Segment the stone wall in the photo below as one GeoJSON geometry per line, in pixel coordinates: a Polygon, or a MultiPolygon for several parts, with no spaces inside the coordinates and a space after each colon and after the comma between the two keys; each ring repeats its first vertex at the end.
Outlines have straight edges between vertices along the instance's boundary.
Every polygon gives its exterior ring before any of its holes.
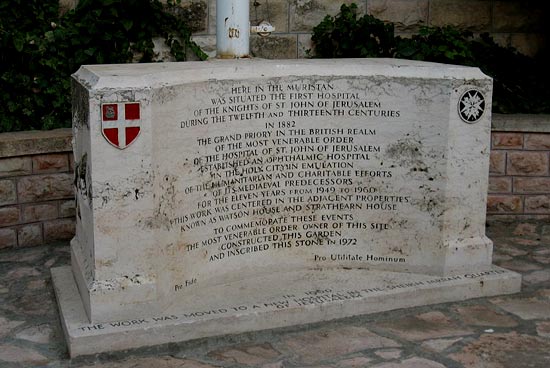
{"type": "MultiPolygon", "coordinates": [[[[489,32],[498,43],[504,46],[513,46],[523,53],[533,56],[537,54],[544,45],[545,39],[544,34],[548,29],[548,23],[544,21],[544,15],[549,13],[547,2],[502,0],[323,0],[251,0],[250,15],[252,25],[266,18],[276,27],[276,33],[266,38],[255,36],[251,38],[251,51],[254,56],[272,59],[297,58],[306,57],[306,50],[311,49],[310,36],[312,30],[327,14],[336,15],[342,3],[356,3],[363,14],[366,12],[380,19],[395,22],[397,34],[405,36],[415,33],[424,25],[437,26],[452,25],[478,33],[489,32]]],[[[206,11],[194,12],[198,19],[191,17],[190,21],[195,26],[195,40],[211,55],[215,55],[215,0],[182,0],[182,7],[196,6],[199,2],[206,11]]]]}
{"type": "MultiPolygon", "coordinates": [[[[535,56],[544,46],[546,41],[545,34],[549,34],[549,25],[545,18],[549,13],[550,5],[543,1],[515,0],[255,0],[250,0],[250,14],[251,24],[256,24],[265,19],[271,22],[276,28],[276,32],[267,38],[256,36],[251,37],[251,52],[253,56],[271,59],[303,58],[311,47],[310,39],[312,30],[327,14],[336,15],[343,4],[357,3],[361,14],[368,13],[380,19],[395,23],[397,35],[408,36],[417,32],[421,26],[437,26],[452,25],[477,33],[489,32],[500,45],[514,47],[526,55],[535,56]]],[[[194,32],[194,40],[211,56],[215,55],[216,0],[181,0],[181,15],[194,32]]],[[[60,13],[64,12],[75,7],[79,0],[60,0],[60,13]]],[[[170,59],[162,41],[157,41],[159,59],[170,59]]]]}
{"type": "Polygon", "coordinates": [[[532,217],[540,215],[550,215],[550,115],[498,115],[493,118],[493,125],[488,204],[488,215],[493,217],[501,215],[526,215],[532,217]]]}
{"type": "Polygon", "coordinates": [[[21,132],[0,134],[0,248],[35,246],[72,238],[74,234],[75,220],[75,206],[73,188],[71,132],[70,128],[44,132],[21,132]]]}
{"type": "MultiPolygon", "coordinates": [[[[73,165],[70,128],[46,132],[24,132],[0,134],[0,248],[25,247],[69,239],[73,236],[75,216],[73,193],[73,165]]],[[[507,218],[536,218],[550,216],[550,115],[494,115],[493,120],[492,146],[487,214],[490,219],[507,218]]]]}

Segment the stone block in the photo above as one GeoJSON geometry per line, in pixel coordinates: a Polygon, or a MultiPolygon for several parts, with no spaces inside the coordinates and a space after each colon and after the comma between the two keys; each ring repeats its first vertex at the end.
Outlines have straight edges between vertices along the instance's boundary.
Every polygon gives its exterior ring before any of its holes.
{"type": "Polygon", "coordinates": [[[535,193],[539,194],[546,193],[550,193],[550,177],[514,177],[514,193],[535,193]]]}
{"type": "Polygon", "coordinates": [[[18,243],[18,247],[29,247],[41,245],[43,244],[42,223],[36,223],[34,224],[29,224],[19,227],[17,231],[18,243]]]}
{"type": "Polygon", "coordinates": [[[525,150],[550,150],[550,134],[525,134],[525,150]]]}
{"type": "Polygon", "coordinates": [[[59,206],[59,216],[62,217],[72,217],[76,215],[76,204],[74,200],[69,200],[67,201],[62,201],[59,206]]]}
{"type": "Polygon", "coordinates": [[[20,178],[17,185],[19,202],[23,203],[70,198],[74,197],[73,182],[73,175],[69,173],[60,173],[54,174],[37,175],[20,178]]]}
{"type": "Polygon", "coordinates": [[[297,59],[297,35],[288,35],[272,34],[270,37],[251,36],[250,41],[250,51],[253,56],[268,59],[297,59]]]}
{"type": "Polygon", "coordinates": [[[17,244],[17,237],[15,228],[0,228],[0,249],[15,247],[17,244]]]}
{"type": "Polygon", "coordinates": [[[69,240],[73,238],[75,234],[75,219],[59,219],[56,220],[44,222],[44,243],[55,241],[62,240],[69,240]]]}
{"type": "Polygon", "coordinates": [[[7,177],[25,175],[32,173],[32,163],[30,157],[14,157],[8,158],[0,159],[0,177],[7,177]]]}
{"type": "Polygon", "coordinates": [[[20,208],[17,206],[10,206],[8,207],[0,207],[0,226],[6,226],[13,225],[19,223],[20,219],[20,208]]]}
{"type": "Polygon", "coordinates": [[[489,170],[490,174],[497,175],[504,175],[506,172],[506,152],[504,151],[491,151],[490,156],[490,165],[489,170]]]}
{"type": "Polygon", "coordinates": [[[343,3],[348,4],[357,3],[358,7],[358,13],[360,16],[366,13],[366,8],[365,3],[351,0],[336,1],[330,0],[290,0],[290,9],[289,7],[290,21],[289,28],[291,32],[311,32],[315,26],[316,26],[328,15],[334,16],[338,14],[343,3]]]}
{"type": "Polygon", "coordinates": [[[4,205],[13,204],[17,202],[17,194],[15,182],[14,180],[5,179],[0,181],[0,205],[4,205]]]}
{"type": "Polygon", "coordinates": [[[71,151],[69,154],[69,172],[74,172],[74,155],[71,151]]]}
{"type": "Polygon", "coordinates": [[[463,29],[478,32],[487,32],[491,31],[491,2],[483,0],[431,0],[430,5],[430,26],[440,26],[451,25],[463,29]]]}
{"type": "Polygon", "coordinates": [[[519,149],[523,148],[523,133],[492,133],[491,137],[492,139],[492,149],[519,149]]]}
{"type": "Polygon", "coordinates": [[[217,0],[208,0],[208,32],[211,36],[216,34],[216,4],[217,0]]]}
{"type": "Polygon", "coordinates": [[[549,169],[549,164],[548,153],[544,152],[530,152],[522,151],[518,152],[507,152],[507,162],[506,175],[516,175],[537,176],[548,175],[549,169]]]}
{"type": "Polygon", "coordinates": [[[58,217],[58,206],[57,202],[50,202],[46,203],[23,205],[23,222],[26,223],[34,222],[53,219],[58,217]]]}
{"type": "Polygon", "coordinates": [[[427,25],[428,21],[429,7],[429,0],[369,0],[367,3],[367,12],[377,18],[386,21],[394,23],[396,31],[404,32],[417,31],[423,26],[427,25]]]}
{"type": "Polygon", "coordinates": [[[216,36],[214,35],[193,35],[192,39],[202,50],[204,52],[208,55],[209,58],[215,58],[217,53],[216,46],[216,36]]]}
{"type": "MultiPolygon", "coordinates": [[[[76,165],[77,233],[71,242],[71,268],[55,269],[52,273],[71,356],[193,339],[209,336],[308,323],[396,308],[518,291],[520,275],[491,266],[492,243],[484,234],[489,162],[490,114],[488,102],[493,82],[476,68],[390,59],[290,60],[241,60],[160,64],[83,66],[73,78],[74,110],[89,112],[77,115],[73,123],[76,165]]],[[[73,218],[43,223],[45,241],[72,236],[73,218]]],[[[339,333],[332,334],[329,349],[363,349],[373,336],[359,332],[350,347],[335,343],[339,333]]],[[[244,351],[251,360],[258,348],[244,351]]]]}
{"type": "Polygon", "coordinates": [[[298,46],[297,57],[301,59],[302,58],[308,58],[313,52],[313,45],[311,39],[311,34],[298,34],[298,46]]]}
{"type": "Polygon", "coordinates": [[[550,195],[535,195],[531,196],[525,196],[525,213],[538,213],[545,214],[550,213],[550,195]]]}
{"type": "Polygon", "coordinates": [[[490,176],[489,179],[489,193],[508,193],[512,192],[512,178],[510,177],[500,177],[490,176]]]}
{"type": "Polygon", "coordinates": [[[489,194],[487,201],[487,213],[520,213],[523,211],[523,207],[522,198],[516,195],[499,195],[489,194]]]}
{"type": "Polygon", "coordinates": [[[0,157],[4,158],[9,157],[46,153],[70,152],[72,148],[72,132],[70,128],[65,129],[58,129],[47,131],[29,131],[2,133],[0,136],[0,157]]]}
{"type": "Polygon", "coordinates": [[[275,33],[287,33],[289,29],[288,21],[289,17],[289,0],[275,0],[263,1],[250,1],[250,17],[251,25],[257,25],[260,21],[265,20],[271,23],[275,28],[275,33]],[[255,3],[259,4],[258,6],[254,6],[255,3]]]}
{"type": "Polygon", "coordinates": [[[33,172],[39,174],[49,173],[66,172],[70,169],[69,168],[68,153],[58,153],[56,154],[51,154],[37,155],[32,157],[33,172]]]}
{"type": "Polygon", "coordinates": [[[493,32],[507,32],[511,33],[524,32],[533,32],[542,31],[544,28],[545,12],[543,8],[544,6],[532,1],[493,1],[493,32]]]}
{"type": "MultiPolygon", "coordinates": [[[[170,13],[174,15],[184,23],[185,23],[191,32],[199,34],[208,32],[208,20],[209,12],[208,8],[209,2],[208,0],[183,0],[175,6],[167,8],[170,13]]],[[[167,0],[160,0],[166,4],[167,0]]]]}

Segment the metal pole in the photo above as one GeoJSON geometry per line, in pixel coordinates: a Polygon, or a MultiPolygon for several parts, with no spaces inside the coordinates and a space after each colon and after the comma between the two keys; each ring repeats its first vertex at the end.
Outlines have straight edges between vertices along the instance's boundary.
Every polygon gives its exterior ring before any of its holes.
{"type": "Polygon", "coordinates": [[[250,21],[249,20],[249,0],[217,0],[216,5],[216,28],[217,58],[240,58],[249,56],[250,21]]]}

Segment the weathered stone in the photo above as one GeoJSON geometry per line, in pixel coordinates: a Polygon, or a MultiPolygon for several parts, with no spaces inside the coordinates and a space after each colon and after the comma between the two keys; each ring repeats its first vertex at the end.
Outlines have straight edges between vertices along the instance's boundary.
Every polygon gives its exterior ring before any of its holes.
{"type": "Polygon", "coordinates": [[[48,173],[67,172],[69,168],[68,153],[56,153],[54,154],[46,154],[33,156],[32,159],[33,172],[40,174],[48,173]]]}
{"type": "Polygon", "coordinates": [[[20,203],[25,203],[49,200],[70,198],[74,196],[73,185],[73,175],[68,173],[60,173],[56,174],[36,175],[18,179],[18,196],[20,203]]]}
{"type": "Polygon", "coordinates": [[[525,134],[525,150],[550,150],[550,134],[525,134]]]}
{"type": "Polygon", "coordinates": [[[208,356],[219,361],[231,364],[237,364],[243,366],[253,366],[266,363],[273,360],[282,354],[277,351],[269,344],[265,343],[266,344],[250,345],[241,345],[234,347],[225,348],[216,350],[209,353],[208,356]]]}
{"type": "Polygon", "coordinates": [[[391,22],[395,24],[396,30],[401,31],[418,31],[421,26],[425,26],[428,22],[429,6],[429,0],[423,0],[369,0],[367,3],[367,12],[377,18],[382,20],[391,22]]]}
{"type": "Polygon", "coordinates": [[[504,151],[496,151],[492,150],[490,154],[490,166],[489,170],[491,174],[499,175],[503,175],[507,172],[505,172],[506,166],[506,152],[504,151]]]}
{"type": "Polygon", "coordinates": [[[25,322],[24,321],[10,320],[7,319],[1,316],[0,317],[0,338],[3,338],[9,335],[13,329],[14,329],[25,322]]]}
{"type": "Polygon", "coordinates": [[[489,177],[489,193],[511,193],[512,189],[512,178],[510,177],[497,177],[491,176],[493,177],[489,177]]]}
{"type": "Polygon", "coordinates": [[[523,149],[523,134],[519,133],[502,133],[498,132],[496,133],[492,133],[491,138],[492,136],[492,145],[493,149],[523,149]]]}
{"type": "Polygon", "coordinates": [[[274,34],[268,37],[251,36],[250,41],[250,48],[252,56],[269,59],[293,59],[297,58],[297,35],[282,35],[274,34]]]}
{"type": "Polygon", "coordinates": [[[524,175],[533,176],[548,175],[548,170],[549,162],[547,153],[539,152],[515,151],[513,152],[508,152],[507,157],[508,161],[506,173],[509,175],[524,175]]]}
{"type": "Polygon", "coordinates": [[[525,212],[536,213],[550,213],[550,195],[530,195],[525,197],[525,202],[524,204],[525,208],[525,212]]]}
{"type": "Polygon", "coordinates": [[[0,249],[15,247],[17,243],[17,237],[15,228],[0,228],[0,249]]]}
{"type": "Polygon", "coordinates": [[[51,327],[47,324],[42,324],[34,326],[25,329],[19,332],[15,336],[15,338],[30,341],[36,343],[42,344],[46,344],[50,342],[51,334],[52,336],[52,331],[51,327]]]}
{"type": "Polygon", "coordinates": [[[368,365],[372,360],[372,359],[362,356],[358,356],[360,357],[356,357],[344,359],[339,361],[337,367],[340,368],[362,368],[368,366],[368,365]]]}
{"type": "Polygon", "coordinates": [[[510,36],[510,46],[514,48],[519,52],[527,56],[535,57],[545,48],[546,42],[546,38],[543,34],[525,33],[512,33],[510,36]]]}
{"type": "Polygon", "coordinates": [[[320,361],[333,358],[342,355],[360,351],[367,349],[395,347],[401,346],[393,340],[378,335],[362,327],[345,326],[347,327],[342,327],[312,331],[308,331],[301,333],[293,334],[283,339],[282,343],[290,350],[299,356],[302,364],[313,364],[320,361]]]}
{"type": "Polygon", "coordinates": [[[256,25],[263,20],[269,21],[275,28],[276,33],[288,33],[289,4],[289,0],[270,0],[268,1],[250,1],[250,15],[251,25],[256,25]]]}
{"type": "Polygon", "coordinates": [[[297,56],[299,58],[309,58],[314,53],[313,46],[311,39],[311,36],[308,34],[298,34],[298,44],[297,49],[298,47],[297,56]]]}
{"type": "Polygon", "coordinates": [[[550,192],[550,178],[544,177],[545,178],[529,177],[515,177],[514,180],[514,191],[517,193],[536,193],[541,194],[550,192]]]}
{"type": "Polygon", "coordinates": [[[82,368],[148,368],[152,367],[157,368],[217,368],[215,366],[189,359],[182,359],[171,357],[136,357],[125,360],[102,363],[94,363],[93,365],[79,366],[82,368]]]}
{"type": "Polygon", "coordinates": [[[402,353],[402,350],[398,349],[393,349],[389,350],[381,350],[375,351],[375,353],[374,354],[383,359],[387,360],[391,360],[400,358],[402,353]]]}
{"type": "Polygon", "coordinates": [[[491,302],[508,312],[513,314],[525,320],[540,319],[550,319],[550,300],[534,298],[506,298],[504,299],[499,298],[491,300],[491,302]]]}
{"type": "Polygon", "coordinates": [[[314,26],[315,26],[323,20],[325,16],[330,15],[334,16],[338,14],[341,6],[344,3],[348,5],[355,2],[358,6],[358,14],[360,15],[365,14],[366,8],[364,3],[357,3],[357,1],[345,0],[337,2],[329,0],[291,0],[289,13],[290,15],[290,32],[311,32],[314,26]]]}
{"type": "Polygon", "coordinates": [[[550,270],[541,270],[539,271],[535,271],[528,274],[524,276],[524,282],[528,284],[534,284],[545,283],[549,281],[550,281],[550,270]]]}
{"type": "MultiPolygon", "coordinates": [[[[53,270],[53,279],[72,356],[206,337],[221,331],[228,334],[319,321],[425,303],[434,303],[516,291],[520,284],[520,275],[491,266],[492,243],[484,234],[490,127],[488,107],[482,101],[491,94],[491,81],[477,69],[398,60],[349,59],[280,61],[245,60],[139,65],[86,65],[73,77],[77,222],[71,250],[72,267],[53,270]]],[[[62,220],[44,223],[45,241],[53,240],[51,225],[62,220]]]]}
{"type": "Polygon", "coordinates": [[[523,211],[523,205],[521,197],[516,195],[501,195],[489,194],[487,200],[487,213],[518,213],[523,211]]]}
{"type": "Polygon", "coordinates": [[[425,340],[427,341],[422,342],[421,346],[426,349],[429,350],[437,352],[441,352],[445,350],[450,347],[457,342],[462,340],[464,338],[460,337],[459,338],[441,339],[425,340]]]}
{"type": "Polygon", "coordinates": [[[61,152],[68,152],[72,150],[72,132],[70,128],[65,129],[59,129],[47,131],[30,131],[3,133],[0,136],[0,157],[10,157],[44,153],[61,152]]]}
{"type": "Polygon", "coordinates": [[[0,205],[7,205],[16,203],[17,199],[17,195],[15,183],[13,180],[0,180],[0,205]]]}
{"type": "Polygon", "coordinates": [[[440,312],[429,312],[415,316],[410,316],[391,321],[381,322],[376,323],[377,327],[384,329],[402,338],[415,341],[445,337],[462,336],[471,334],[474,332],[468,328],[461,327],[444,314],[440,312]]]}
{"type": "Polygon", "coordinates": [[[536,328],[538,336],[550,338],[550,321],[541,321],[543,322],[538,322],[536,328]]]}
{"type": "Polygon", "coordinates": [[[434,361],[423,358],[413,357],[398,363],[397,362],[385,363],[380,364],[372,367],[375,368],[445,368],[445,366],[441,364],[434,361]]]}
{"type": "Polygon", "coordinates": [[[33,204],[25,205],[23,208],[23,222],[27,223],[40,221],[54,219],[58,217],[58,208],[57,203],[47,202],[48,203],[33,204]]]}
{"type": "Polygon", "coordinates": [[[75,208],[76,204],[74,200],[68,200],[66,201],[62,201],[59,206],[59,213],[60,217],[74,217],[76,213],[76,209],[75,208]]]}
{"type": "Polygon", "coordinates": [[[462,29],[467,29],[472,31],[487,32],[491,30],[491,2],[480,0],[432,0],[430,4],[430,25],[435,26],[439,26],[452,25],[462,29]]]}
{"type": "Polygon", "coordinates": [[[12,206],[8,207],[1,207],[0,210],[0,226],[6,226],[13,225],[19,223],[20,219],[20,210],[19,206],[12,206]]]}
{"type": "Polygon", "coordinates": [[[7,273],[7,280],[18,280],[24,277],[33,276],[38,276],[41,274],[40,273],[36,268],[32,267],[17,267],[7,273]]]}
{"type": "Polygon", "coordinates": [[[500,313],[488,307],[480,305],[472,305],[474,306],[457,307],[456,310],[465,324],[472,326],[481,326],[504,327],[513,327],[517,325],[514,319],[502,313],[500,313]]]}
{"type": "Polygon", "coordinates": [[[512,260],[510,261],[501,263],[501,267],[519,272],[525,272],[537,270],[540,270],[542,267],[534,263],[520,260],[512,260]]]}
{"type": "Polygon", "coordinates": [[[48,360],[45,356],[41,354],[34,350],[29,349],[7,344],[2,344],[4,345],[0,345],[0,361],[11,363],[19,363],[24,364],[43,365],[47,364],[48,360]]]}
{"type": "Polygon", "coordinates": [[[44,223],[44,242],[50,242],[60,240],[69,240],[73,238],[75,233],[75,219],[59,219],[58,220],[48,221],[44,223]]]}
{"type": "Polygon", "coordinates": [[[196,35],[192,37],[192,40],[197,43],[197,45],[201,48],[203,52],[207,54],[209,58],[215,58],[217,53],[216,48],[216,37],[211,35],[196,35]]]}
{"type": "Polygon", "coordinates": [[[17,229],[18,247],[26,247],[37,246],[43,244],[42,224],[38,223],[30,224],[22,226],[17,229]]]}
{"type": "Polygon", "coordinates": [[[32,173],[32,163],[30,157],[14,157],[12,158],[8,158],[0,159],[0,177],[5,177],[25,175],[32,173]]]}
{"type": "MultiPolygon", "coordinates": [[[[183,0],[174,6],[167,7],[168,11],[189,27],[190,31],[194,33],[203,33],[208,31],[208,16],[209,12],[208,7],[208,0],[183,0]]],[[[164,0],[165,4],[166,0],[164,0]]]]}
{"type": "Polygon", "coordinates": [[[528,366],[537,367],[545,367],[548,363],[548,358],[547,353],[550,348],[550,341],[532,336],[518,334],[516,331],[510,333],[484,334],[479,338],[470,343],[459,352],[451,354],[450,357],[460,363],[466,368],[490,367],[515,368],[526,365],[528,361],[528,366]]]}

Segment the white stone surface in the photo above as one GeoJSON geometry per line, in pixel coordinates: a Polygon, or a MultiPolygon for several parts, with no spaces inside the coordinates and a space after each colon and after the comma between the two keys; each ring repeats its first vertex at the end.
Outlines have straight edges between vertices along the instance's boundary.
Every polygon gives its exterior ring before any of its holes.
{"type": "MultiPolygon", "coordinates": [[[[248,60],[153,64],[84,66],[75,74],[73,99],[77,197],[77,228],[72,244],[72,270],[87,317],[95,324],[165,315],[176,306],[193,306],[206,311],[236,294],[236,289],[254,280],[254,288],[282,294],[291,290],[287,283],[263,284],[259,280],[324,270],[307,279],[299,290],[314,290],[339,278],[355,285],[361,274],[373,270],[446,276],[490,270],[492,243],[485,235],[485,214],[489,158],[491,79],[474,68],[408,61],[376,59],[349,59],[345,60],[248,60]]],[[[346,315],[359,314],[351,303],[346,315]]],[[[294,323],[308,322],[300,312],[294,323]]],[[[275,327],[273,320],[257,327],[275,327]]]]}
{"type": "Polygon", "coordinates": [[[269,275],[201,290],[193,297],[167,309],[164,313],[102,323],[89,323],[69,267],[60,267],[52,270],[52,278],[60,307],[61,319],[72,357],[100,352],[126,349],[178,341],[183,341],[205,337],[310,323],[357,315],[417,306],[455,301],[485,296],[513,293],[519,290],[521,282],[519,274],[496,267],[484,272],[463,274],[446,277],[379,271],[350,270],[346,273],[335,270],[322,270],[300,271],[269,275]]]}

